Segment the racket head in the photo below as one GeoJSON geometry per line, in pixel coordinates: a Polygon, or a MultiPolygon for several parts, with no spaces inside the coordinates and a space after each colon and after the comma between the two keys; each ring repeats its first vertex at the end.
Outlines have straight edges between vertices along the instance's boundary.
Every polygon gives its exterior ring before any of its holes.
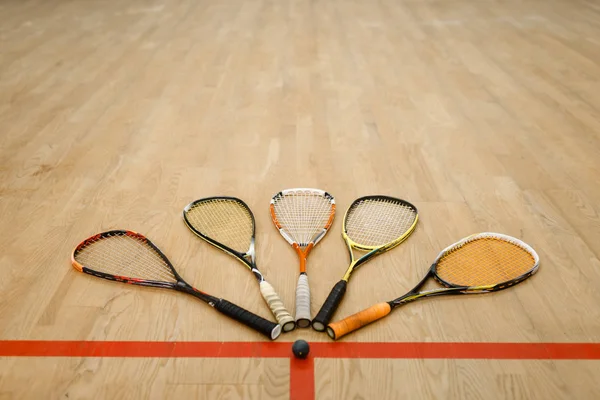
{"type": "Polygon", "coordinates": [[[334,197],[326,191],[310,188],[294,188],[283,190],[272,197],[270,204],[270,213],[273,222],[286,241],[293,246],[297,246],[303,250],[314,247],[327,233],[333,222],[335,215],[336,206],[334,197]]]}
{"type": "Polygon", "coordinates": [[[469,236],[449,246],[440,253],[432,265],[432,272],[435,279],[444,286],[451,288],[465,287],[467,292],[474,292],[478,291],[487,292],[501,290],[521,282],[536,273],[539,268],[539,256],[532,247],[519,239],[504,234],[489,232],[484,232],[469,236]]]}
{"type": "Polygon", "coordinates": [[[183,217],[186,224],[193,233],[210,244],[235,257],[249,268],[253,267],[255,263],[254,243],[255,239],[255,218],[248,205],[240,199],[233,197],[220,196],[200,199],[192,202],[183,209],[183,217]]]}
{"type": "Polygon", "coordinates": [[[350,206],[346,212],[343,223],[342,235],[345,241],[353,248],[365,251],[372,251],[377,249],[381,252],[389,250],[406,240],[415,229],[419,218],[417,208],[412,204],[402,199],[380,195],[372,195],[356,199],[350,206]]]}
{"type": "Polygon", "coordinates": [[[129,230],[112,230],[97,234],[81,242],[73,251],[71,257],[72,265],[76,270],[106,279],[141,285],[161,287],[173,287],[177,282],[182,280],[166,256],[147,238],[143,235],[129,230]]]}

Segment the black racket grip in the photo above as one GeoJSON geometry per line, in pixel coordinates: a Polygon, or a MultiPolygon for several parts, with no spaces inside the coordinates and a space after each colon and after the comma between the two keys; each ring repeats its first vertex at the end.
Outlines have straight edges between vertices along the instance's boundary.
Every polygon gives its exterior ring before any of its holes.
{"type": "Polygon", "coordinates": [[[315,318],[313,319],[312,324],[313,329],[320,332],[325,331],[326,327],[330,321],[338,307],[346,291],[348,281],[342,280],[335,285],[315,318]]]}
{"type": "Polygon", "coordinates": [[[281,326],[265,319],[230,302],[221,298],[214,306],[218,311],[242,323],[258,332],[259,332],[268,337],[269,339],[274,340],[281,334],[281,326]]]}

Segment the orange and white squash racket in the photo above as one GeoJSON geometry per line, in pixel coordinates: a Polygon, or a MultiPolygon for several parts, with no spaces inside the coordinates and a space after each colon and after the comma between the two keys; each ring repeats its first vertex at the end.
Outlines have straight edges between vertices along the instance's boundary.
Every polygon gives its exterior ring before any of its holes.
{"type": "Polygon", "coordinates": [[[309,253],[325,235],[332,224],[335,214],[335,200],[333,196],[323,190],[306,188],[295,188],[281,191],[271,198],[270,209],[272,220],[282,236],[294,249],[297,253],[300,261],[300,274],[296,291],[296,311],[295,318],[297,327],[308,328],[311,324],[310,293],[308,278],[306,272],[306,260],[309,253]]]}

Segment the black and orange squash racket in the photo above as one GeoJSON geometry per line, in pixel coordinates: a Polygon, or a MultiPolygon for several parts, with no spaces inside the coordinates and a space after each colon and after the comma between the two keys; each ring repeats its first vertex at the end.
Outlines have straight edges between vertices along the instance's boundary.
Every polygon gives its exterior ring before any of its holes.
{"type": "Polygon", "coordinates": [[[130,284],[175,290],[189,294],[205,302],[223,314],[249,327],[273,340],[281,334],[281,326],[252,313],[226,300],[212,296],[206,293],[194,288],[184,281],[164,254],[146,237],[138,233],[127,230],[113,230],[97,234],[85,240],[76,247],[72,254],[72,265],[78,271],[101,278],[130,284]]]}

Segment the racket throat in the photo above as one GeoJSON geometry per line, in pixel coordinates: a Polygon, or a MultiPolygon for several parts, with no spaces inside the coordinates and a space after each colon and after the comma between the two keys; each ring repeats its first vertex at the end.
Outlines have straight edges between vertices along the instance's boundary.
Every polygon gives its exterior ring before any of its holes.
{"type": "Polygon", "coordinates": [[[394,301],[388,303],[391,307],[393,309],[400,306],[407,304],[416,300],[422,297],[422,294],[419,293],[415,291],[411,291],[411,292],[394,301]]]}
{"type": "Polygon", "coordinates": [[[464,287],[458,287],[456,288],[442,288],[432,289],[420,292],[413,291],[394,302],[396,306],[400,306],[414,301],[423,298],[433,297],[445,295],[456,294],[461,294],[465,293],[468,288],[464,287]]]}
{"type": "Polygon", "coordinates": [[[175,289],[182,292],[190,294],[195,294],[193,288],[184,282],[180,280],[175,283],[175,289]]]}
{"type": "MultiPolygon", "coordinates": [[[[248,252],[242,255],[237,259],[241,262],[246,266],[251,269],[251,270],[256,276],[256,273],[260,274],[260,273],[256,267],[256,262],[255,258],[254,247],[252,246],[248,252]]],[[[262,278],[258,280],[261,282],[262,278]]]]}
{"type": "Polygon", "coordinates": [[[343,280],[347,282],[348,282],[358,260],[355,260],[353,259],[345,274],[342,279],[343,280]]]}
{"type": "Polygon", "coordinates": [[[211,306],[214,307],[217,301],[217,299],[213,297],[194,288],[182,280],[178,280],[174,285],[174,289],[181,292],[189,294],[207,303],[211,306]]]}
{"type": "Polygon", "coordinates": [[[309,243],[304,251],[297,243],[294,243],[293,247],[297,253],[299,258],[300,266],[299,266],[301,274],[306,272],[306,266],[307,256],[310,251],[313,247],[314,245],[313,243],[309,243]]]}
{"type": "Polygon", "coordinates": [[[434,274],[435,268],[435,263],[430,268],[429,272],[425,276],[412,290],[403,296],[389,303],[391,305],[392,309],[399,306],[406,304],[423,297],[423,293],[419,293],[419,291],[425,284],[434,274]]]}
{"type": "Polygon", "coordinates": [[[254,271],[256,263],[255,254],[255,239],[256,238],[252,237],[250,246],[248,250],[242,257],[243,259],[251,268],[254,271]]]}
{"type": "Polygon", "coordinates": [[[299,255],[300,264],[299,269],[300,267],[300,273],[302,274],[306,274],[306,257],[303,255],[299,255]]]}
{"type": "Polygon", "coordinates": [[[263,276],[259,270],[253,267],[252,267],[251,271],[259,282],[265,281],[263,276]]]}
{"type": "Polygon", "coordinates": [[[350,264],[343,279],[347,281],[352,273],[353,273],[354,269],[359,267],[366,263],[378,254],[380,253],[381,249],[377,249],[369,251],[369,252],[361,257],[359,251],[353,248],[351,244],[347,241],[347,246],[350,258],[350,264]],[[354,253],[357,252],[357,254],[354,253]]]}

